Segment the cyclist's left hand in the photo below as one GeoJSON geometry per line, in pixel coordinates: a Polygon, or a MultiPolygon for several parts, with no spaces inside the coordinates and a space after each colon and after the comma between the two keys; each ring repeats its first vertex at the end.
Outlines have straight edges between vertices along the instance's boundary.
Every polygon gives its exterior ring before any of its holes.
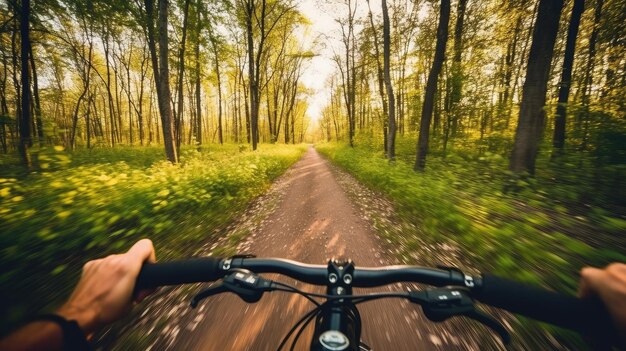
{"type": "Polygon", "coordinates": [[[144,262],[155,262],[156,260],[153,244],[149,239],[143,239],[134,244],[127,253],[109,256],[105,258],[87,262],[84,266],[80,280],[68,301],[56,312],[68,320],[76,320],[87,336],[104,326],[121,318],[129,312],[134,302],[139,302],[152,292],[150,291],[140,291],[137,295],[133,296],[136,279],[144,262]]]}

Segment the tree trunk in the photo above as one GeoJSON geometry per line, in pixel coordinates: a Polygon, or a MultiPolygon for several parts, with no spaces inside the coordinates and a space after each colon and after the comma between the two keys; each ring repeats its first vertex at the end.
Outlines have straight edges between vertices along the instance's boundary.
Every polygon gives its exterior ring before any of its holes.
{"type": "MultiPolygon", "coordinates": [[[[13,65],[12,73],[12,77],[15,94],[15,111],[14,117],[15,117],[17,133],[19,138],[20,121],[22,113],[21,111],[22,107],[21,99],[22,100],[20,79],[18,77],[19,66],[18,59],[20,56],[17,45],[18,38],[18,34],[20,30],[20,26],[19,21],[13,21],[13,28],[11,38],[12,67],[13,65]]],[[[17,6],[17,3],[14,3],[14,13],[16,17],[20,16],[20,11],[17,6]]],[[[18,141],[13,133],[12,138],[19,151],[19,139],[18,141]]]]}
{"type": "Polygon", "coordinates": [[[243,78],[243,72],[240,72],[241,88],[243,92],[244,96],[244,103],[246,127],[246,139],[247,143],[251,143],[251,130],[250,113],[249,102],[251,101],[249,98],[249,89],[245,86],[245,82],[243,78]]]}
{"type": "Polygon", "coordinates": [[[133,106],[134,104],[132,100],[131,86],[131,82],[130,67],[132,59],[132,46],[129,51],[128,64],[126,66],[127,94],[128,106],[129,128],[129,143],[131,146],[134,144],[133,129],[134,125],[133,120],[133,106]]]}
{"type": "Polygon", "coordinates": [[[114,57],[113,59],[113,76],[115,77],[116,81],[114,85],[115,89],[115,104],[117,113],[116,115],[117,121],[116,136],[119,144],[122,144],[124,142],[123,137],[123,131],[124,133],[122,116],[121,99],[121,95],[122,93],[120,88],[120,84],[117,84],[117,80],[123,81],[119,77],[117,66],[114,57]]]}
{"type": "Polygon", "coordinates": [[[29,49],[31,71],[32,71],[33,88],[34,106],[34,114],[36,122],[37,130],[37,135],[40,147],[44,145],[44,134],[42,118],[41,111],[41,107],[39,91],[37,70],[35,60],[33,53],[32,44],[29,49]]]}
{"type": "Polygon", "coordinates": [[[196,114],[196,120],[195,131],[196,142],[198,146],[202,145],[202,123],[201,86],[200,47],[200,42],[198,38],[195,49],[196,63],[195,92],[196,114]]]}
{"type": "Polygon", "coordinates": [[[513,97],[511,85],[515,61],[516,59],[518,40],[522,27],[522,17],[520,14],[516,21],[516,25],[514,30],[512,42],[507,46],[507,52],[505,58],[505,65],[502,85],[504,89],[503,93],[498,105],[498,113],[505,116],[505,120],[504,127],[507,129],[510,123],[512,99],[513,97]]]}
{"type": "Polygon", "coordinates": [[[84,62],[84,66],[83,77],[83,90],[77,101],[74,111],[72,122],[72,126],[70,136],[70,148],[73,149],[75,148],[75,139],[76,131],[78,123],[78,118],[80,106],[85,96],[89,92],[90,86],[90,76],[92,64],[93,50],[93,41],[90,40],[89,43],[87,62],[84,62]]]}
{"type": "MultiPolygon", "coordinates": [[[[347,77],[349,83],[348,96],[348,105],[350,106],[349,113],[349,134],[350,146],[354,147],[354,141],[356,122],[356,65],[355,58],[356,44],[354,38],[353,19],[351,19],[350,23],[350,32],[352,33],[353,41],[352,39],[353,46],[351,50],[347,50],[347,62],[349,62],[347,69],[348,74],[347,77]]],[[[352,14],[350,18],[353,18],[352,14]]]]}
{"type": "Polygon", "coordinates": [[[158,24],[159,32],[159,79],[158,83],[161,93],[160,104],[160,109],[162,124],[163,138],[167,157],[170,162],[174,163],[178,163],[178,155],[174,137],[174,127],[170,100],[171,96],[169,80],[169,59],[168,54],[169,50],[168,46],[169,42],[168,37],[168,26],[169,0],[158,0],[159,7],[158,24]]]}
{"type": "Polygon", "coordinates": [[[187,30],[189,7],[190,0],[185,0],[184,5],[183,16],[182,37],[178,55],[179,62],[179,66],[177,90],[177,111],[175,119],[175,128],[174,132],[175,136],[177,153],[180,153],[180,147],[182,139],[182,119],[184,106],[183,91],[183,84],[185,69],[185,55],[187,30]]]}
{"type": "Polygon", "coordinates": [[[563,5],[563,0],[540,0],[536,24],[533,33],[533,37],[529,55],[526,77],[522,93],[519,118],[514,144],[509,166],[510,170],[516,173],[527,173],[534,174],[536,158],[544,126],[545,115],[544,110],[551,62],[559,24],[560,15],[563,5]]]}
{"type": "Polygon", "coordinates": [[[143,100],[144,92],[144,81],[148,72],[144,68],[147,63],[147,59],[145,50],[144,46],[142,59],[141,64],[141,79],[139,83],[139,93],[137,105],[137,114],[139,131],[140,145],[143,146],[144,144],[144,123],[143,106],[144,98],[143,100]]]}
{"type": "Polygon", "coordinates": [[[451,83],[450,92],[449,111],[448,115],[450,119],[450,137],[455,138],[458,132],[461,117],[458,105],[462,97],[463,77],[463,73],[461,61],[463,47],[462,43],[463,31],[463,27],[466,5],[467,0],[459,0],[457,10],[457,16],[454,35],[454,52],[451,70],[451,83]]]}
{"type": "Polygon", "coordinates": [[[249,85],[250,105],[250,131],[253,151],[257,149],[258,137],[258,82],[256,81],[254,51],[252,20],[255,8],[254,0],[248,0],[246,4],[247,9],[246,18],[246,22],[248,54],[249,85]]]}
{"type": "Polygon", "coordinates": [[[30,39],[29,32],[30,10],[30,0],[22,0],[21,4],[20,23],[21,53],[21,78],[22,86],[21,113],[19,126],[20,136],[19,149],[24,166],[29,170],[32,165],[29,149],[32,145],[31,128],[30,92],[29,73],[29,65],[30,39]]]}
{"type": "Polygon", "coordinates": [[[90,123],[91,103],[93,98],[93,94],[89,93],[88,92],[87,105],[87,110],[85,116],[86,136],[87,145],[87,149],[91,149],[91,128],[90,123]]]}
{"type": "Polygon", "coordinates": [[[110,68],[109,49],[109,31],[105,24],[103,28],[104,35],[103,42],[103,47],[105,55],[106,71],[107,78],[106,81],[106,85],[108,97],[108,103],[110,124],[111,142],[112,148],[115,144],[116,134],[114,111],[115,111],[114,107],[113,96],[111,90],[110,68]]]}
{"type": "Polygon", "coordinates": [[[211,33],[210,38],[211,43],[214,53],[214,62],[217,80],[218,105],[218,139],[220,144],[223,144],[223,134],[222,117],[223,113],[222,108],[222,94],[221,79],[218,49],[216,39],[211,33]]]}
{"type": "MultiPolygon", "coordinates": [[[[509,128],[512,110],[510,107],[512,106],[513,98],[515,96],[522,73],[522,67],[527,66],[526,62],[529,56],[528,54],[528,50],[531,42],[533,31],[535,27],[535,23],[531,21],[524,39],[524,41],[520,55],[520,63],[515,66],[517,66],[513,80],[513,85],[511,89],[509,101],[509,109],[508,109],[505,121],[505,127],[508,131],[509,128]]],[[[538,11],[540,2],[538,0],[533,7],[533,18],[536,18],[538,11]]],[[[492,113],[491,118],[491,124],[493,124],[495,119],[492,113]]],[[[490,127],[492,130],[493,128],[491,125],[490,127]]]]}
{"type": "MultiPolygon", "coordinates": [[[[178,158],[174,141],[174,135],[173,124],[170,101],[168,57],[168,39],[167,34],[168,0],[158,0],[159,10],[159,23],[158,27],[159,41],[159,53],[157,54],[155,35],[154,6],[154,0],[145,0],[147,19],[147,29],[148,45],[150,49],[154,80],[156,88],[158,107],[161,118],[166,157],[171,163],[178,163],[178,158]]],[[[158,122],[157,125],[156,140],[160,143],[160,137],[158,131],[158,122]]],[[[152,114],[152,107],[150,113],[152,114]]]]}
{"type": "Polygon", "coordinates": [[[593,73],[595,66],[596,44],[599,31],[599,25],[602,14],[603,0],[596,0],[596,4],[594,14],[594,21],[592,33],[589,40],[588,59],[585,71],[585,75],[582,90],[582,99],[583,110],[579,117],[579,128],[582,134],[581,149],[584,150],[587,148],[588,129],[589,119],[590,101],[591,89],[593,81],[593,73]]]}
{"type": "Polygon", "coordinates": [[[382,0],[383,26],[384,73],[384,77],[389,105],[388,110],[388,125],[387,150],[386,154],[390,161],[395,160],[395,147],[396,129],[395,106],[395,97],[391,81],[390,68],[390,24],[387,4],[386,0],[382,0]]]}
{"type": "Polygon", "coordinates": [[[3,73],[0,82],[0,129],[1,127],[0,136],[0,143],[2,147],[3,153],[7,154],[8,150],[8,145],[7,141],[8,137],[6,127],[6,125],[8,122],[9,111],[6,94],[6,84],[8,73],[8,64],[4,49],[2,52],[2,59],[3,73]]]}
{"type": "Polygon", "coordinates": [[[197,35],[196,39],[195,48],[195,69],[196,73],[195,86],[196,119],[195,127],[195,131],[196,142],[198,146],[202,145],[202,127],[201,82],[200,50],[200,37],[202,28],[200,12],[201,13],[200,8],[203,0],[197,0],[196,17],[196,27],[197,35]]]}
{"type": "Polygon", "coordinates": [[[8,64],[6,55],[4,50],[2,50],[2,61],[3,73],[0,80],[0,113],[4,116],[8,116],[9,112],[8,104],[7,99],[7,92],[6,88],[7,86],[8,68],[8,64]]]}
{"type": "MultiPolygon", "coordinates": [[[[374,48],[376,57],[377,71],[378,88],[383,110],[383,119],[388,116],[388,110],[387,103],[385,98],[384,77],[383,68],[381,64],[380,59],[379,46],[377,32],[373,20],[373,16],[371,10],[369,7],[369,0],[368,2],[368,8],[369,12],[368,16],[373,33],[374,48]]],[[[387,123],[383,120],[384,138],[384,150],[386,155],[388,155],[388,144],[387,140],[388,136],[387,129],[387,123]]]]}
{"type": "Polygon", "coordinates": [[[581,16],[584,10],[584,0],[574,0],[574,3],[570,20],[567,37],[559,91],[558,102],[555,118],[553,141],[553,145],[555,149],[555,155],[563,151],[565,141],[566,125],[566,120],[567,106],[571,84],[571,78],[574,59],[576,40],[578,32],[581,16]]]}
{"type": "Polygon", "coordinates": [[[442,67],[445,57],[445,50],[448,37],[448,25],[450,14],[450,0],[442,0],[441,5],[439,22],[437,32],[437,39],[433,63],[428,78],[426,86],[422,111],[417,147],[417,155],[414,167],[415,171],[422,171],[425,169],[426,157],[428,150],[430,127],[437,87],[438,77],[442,67]]]}

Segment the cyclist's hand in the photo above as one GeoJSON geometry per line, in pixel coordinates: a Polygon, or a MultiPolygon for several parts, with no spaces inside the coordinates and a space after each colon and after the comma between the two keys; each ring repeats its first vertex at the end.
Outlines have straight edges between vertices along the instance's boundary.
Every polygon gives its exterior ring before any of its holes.
{"type": "MultiPolygon", "coordinates": [[[[76,320],[86,334],[91,334],[103,326],[119,319],[129,312],[133,304],[133,291],[137,277],[144,262],[155,262],[156,258],[152,242],[146,238],[137,242],[127,253],[109,256],[105,258],[87,262],[84,266],[80,280],[68,301],[56,312],[69,320],[76,320]]],[[[139,302],[152,291],[139,291],[134,302],[139,302]]]]}
{"type": "Polygon", "coordinates": [[[621,335],[622,340],[626,345],[626,264],[618,263],[613,263],[603,269],[592,268],[588,267],[582,269],[579,290],[580,297],[585,298],[596,296],[600,298],[605,305],[616,325],[619,335],[621,335]]]}

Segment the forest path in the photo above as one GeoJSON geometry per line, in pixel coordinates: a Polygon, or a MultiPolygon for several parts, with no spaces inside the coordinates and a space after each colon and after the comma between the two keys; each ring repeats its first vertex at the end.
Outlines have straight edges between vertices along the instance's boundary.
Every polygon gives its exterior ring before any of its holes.
{"type": "MultiPolygon", "coordinates": [[[[314,264],[323,264],[331,257],[341,257],[352,258],[358,266],[378,266],[397,263],[388,257],[372,226],[349,197],[338,181],[335,169],[311,147],[300,160],[274,184],[270,192],[281,192],[276,208],[238,247],[239,253],[253,253],[260,257],[281,257],[314,264]]],[[[284,336],[296,321],[313,306],[299,295],[275,292],[266,294],[259,303],[248,305],[232,294],[226,294],[203,301],[195,314],[180,322],[175,337],[164,345],[167,349],[184,350],[275,350],[284,336]]],[[[360,308],[363,324],[361,338],[375,350],[395,350],[478,349],[472,337],[464,338],[457,332],[453,333],[448,322],[436,325],[424,319],[419,307],[397,299],[386,299],[364,304],[360,308]]],[[[311,324],[298,343],[296,350],[307,350],[313,329],[311,324]]],[[[297,284],[301,288],[310,291],[324,291],[320,288],[297,284]]],[[[385,289],[398,291],[407,289],[399,284],[385,289]]],[[[293,284],[294,280],[283,277],[280,281],[293,284]]],[[[471,328],[463,327],[465,336],[471,328]]]]}

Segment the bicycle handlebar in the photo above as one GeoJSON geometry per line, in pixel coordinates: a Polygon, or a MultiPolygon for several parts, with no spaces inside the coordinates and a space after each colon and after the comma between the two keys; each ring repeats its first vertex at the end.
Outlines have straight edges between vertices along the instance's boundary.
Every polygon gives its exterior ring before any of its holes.
{"type": "Polygon", "coordinates": [[[482,287],[473,292],[472,296],[480,302],[534,319],[576,331],[583,334],[592,335],[610,334],[614,333],[614,328],[608,313],[600,301],[593,299],[583,299],[550,291],[488,274],[483,274],[482,287]]]}
{"type": "MultiPolygon", "coordinates": [[[[306,283],[317,285],[326,285],[328,281],[328,276],[327,266],[301,263],[293,260],[270,258],[234,258],[224,259],[213,257],[206,257],[163,263],[145,264],[137,278],[136,289],[139,290],[161,286],[213,281],[223,277],[229,269],[236,268],[247,269],[255,273],[275,273],[282,274],[306,283]]],[[[455,285],[464,287],[466,276],[459,271],[397,265],[395,266],[356,268],[353,275],[352,287],[375,287],[400,282],[414,282],[437,286],[455,285]]]]}
{"type": "MultiPolygon", "coordinates": [[[[606,310],[599,301],[583,300],[487,274],[480,277],[471,277],[453,269],[436,269],[413,266],[386,266],[375,268],[354,268],[352,287],[372,287],[401,282],[422,283],[435,286],[462,286],[468,288],[472,297],[486,304],[541,321],[573,330],[586,335],[603,335],[613,337],[617,335],[606,310]]],[[[236,257],[224,259],[213,257],[206,257],[163,263],[145,264],[137,278],[136,290],[161,286],[214,281],[225,276],[230,269],[235,268],[247,269],[255,273],[278,273],[309,284],[324,285],[328,283],[328,266],[307,264],[285,259],[236,257]]]]}
{"type": "Polygon", "coordinates": [[[150,264],[150,263],[144,264],[138,276],[135,286],[135,291],[165,286],[214,281],[224,276],[219,266],[221,259],[213,257],[204,257],[184,260],[150,264]]]}

